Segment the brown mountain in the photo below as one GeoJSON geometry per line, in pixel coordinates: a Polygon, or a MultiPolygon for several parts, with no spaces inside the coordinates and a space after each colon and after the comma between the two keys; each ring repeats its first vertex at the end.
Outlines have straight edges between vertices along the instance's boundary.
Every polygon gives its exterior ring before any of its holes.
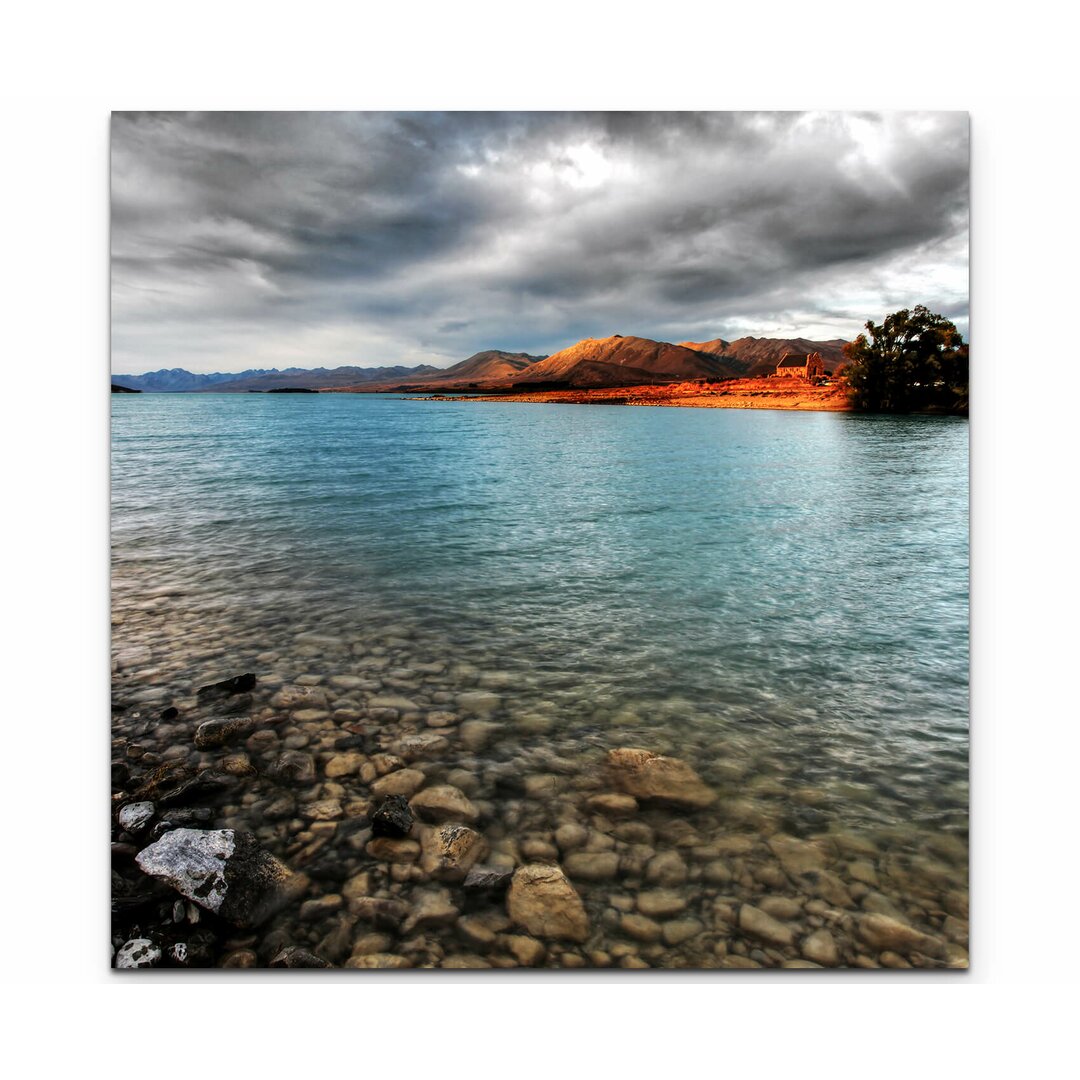
{"type": "Polygon", "coordinates": [[[539,361],[545,360],[547,356],[536,356],[524,353],[512,353],[499,350],[486,350],[477,353],[465,360],[446,369],[437,371],[425,376],[425,380],[451,381],[512,378],[520,371],[539,361]]]}
{"type": "Polygon", "coordinates": [[[614,335],[603,339],[586,339],[524,369],[513,381],[515,386],[524,389],[530,384],[559,384],[571,387],[621,386],[711,378],[730,378],[737,374],[726,362],[716,357],[681,346],[633,336],[614,335]]]}
{"type": "Polygon", "coordinates": [[[815,341],[803,338],[789,339],[777,339],[746,337],[730,342],[720,339],[704,342],[682,342],[683,346],[715,357],[729,366],[741,377],[761,377],[773,373],[780,360],[790,352],[801,356],[818,351],[821,355],[827,368],[837,370],[845,362],[842,351],[845,340],[815,341]]]}

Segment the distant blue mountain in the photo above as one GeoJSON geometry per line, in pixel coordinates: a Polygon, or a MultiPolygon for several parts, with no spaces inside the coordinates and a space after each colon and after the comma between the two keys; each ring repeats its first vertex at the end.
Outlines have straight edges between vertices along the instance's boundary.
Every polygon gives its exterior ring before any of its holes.
{"type": "Polygon", "coordinates": [[[125,388],[147,392],[240,392],[300,387],[313,389],[353,385],[361,383],[413,377],[439,371],[430,365],[421,365],[414,367],[397,366],[366,368],[348,366],[331,369],[323,368],[251,369],[241,372],[193,373],[181,368],[159,370],[138,375],[113,375],[111,383],[125,388]]]}

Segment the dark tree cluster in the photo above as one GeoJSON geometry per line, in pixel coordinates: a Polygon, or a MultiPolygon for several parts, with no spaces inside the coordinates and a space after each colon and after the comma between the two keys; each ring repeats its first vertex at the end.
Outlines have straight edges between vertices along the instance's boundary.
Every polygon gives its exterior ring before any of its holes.
{"type": "Polygon", "coordinates": [[[885,412],[910,412],[926,410],[966,413],[968,401],[968,349],[955,325],[940,315],[932,313],[922,304],[911,310],[904,309],[887,316],[880,326],[869,320],[865,325],[870,337],[863,333],[843,348],[847,363],[844,374],[851,389],[856,409],[885,412]]]}

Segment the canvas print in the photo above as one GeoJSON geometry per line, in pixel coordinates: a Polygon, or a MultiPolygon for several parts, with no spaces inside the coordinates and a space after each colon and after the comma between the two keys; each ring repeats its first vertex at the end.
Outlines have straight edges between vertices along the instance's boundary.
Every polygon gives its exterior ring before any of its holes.
{"type": "Polygon", "coordinates": [[[676,969],[949,971],[968,967],[968,117],[960,112],[119,113],[112,116],[111,636],[111,965],[118,969],[541,969],[643,972],[676,969]]]}

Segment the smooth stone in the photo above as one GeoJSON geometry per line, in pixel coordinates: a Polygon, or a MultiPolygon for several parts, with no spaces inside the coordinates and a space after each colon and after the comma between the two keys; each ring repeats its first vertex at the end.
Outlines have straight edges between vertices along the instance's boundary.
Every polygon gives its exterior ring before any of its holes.
{"type": "Polygon", "coordinates": [[[637,896],[637,910],[648,917],[664,917],[681,913],[686,909],[687,903],[684,895],[669,889],[657,889],[640,892],[637,896]]]}
{"type": "Polygon", "coordinates": [[[384,695],[373,696],[367,703],[369,708],[384,708],[397,710],[401,712],[415,712],[420,710],[420,706],[412,700],[400,695],[384,695]]]}
{"type": "Polygon", "coordinates": [[[282,687],[270,700],[270,704],[275,708],[291,710],[300,707],[308,707],[325,708],[328,700],[325,690],[315,687],[292,685],[282,687]]]}
{"type": "Polygon", "coordinates": [[[522,967],[533,967],[538,965],[544,960],[547,950],[545,946],[534,938],[522,935],[506,935],[499,939],[499,943],[509,950],[522,967]]]}
{"type": "Polygon", "coordinates": [[[892,951],[904,954],[916,952],[936,957],[941,955],[945,948],[942,942],[894,918],[880,914],[867,914],[858,919],[857,930],[858,936],[874,949],[881,951],[892,951]]]}
{"type": "Polygon", "coordinates": [[[379,797],[398,795],[410,798],[422,787],[426,780],[425,774],[419,770],[404,768],[396,771],[387,773],[371,784],[371,792],[374,796],[379,797]]]}
{"type": "Polygon", "coordinates": [[[609,880],[615,878],[619,868],[619,855],[614,852],[586,852],[576,851],[567,855],[562,863],[569,878],[590,881],[609,880]]]}
{"type": "Polygon", "coordinates": [[[339,894],[329,894],[305,901],[300,907],[299,915],[300,921],[318,921],[340,910],[344,903],[343,897],[339,894]]]}
{"type": "Polygon", "coordinates": [[[359,956],[352,956],[345,962],[344,967],[352,969],[405,969],[413,966],[411,961],[406,957],[389,953],[372,953],[359,956]]]}
{"type": "Polygon", "coordinates": [[[823,870],[826,865],[826,856],[820,846],[810,841],[805,841],[785,835],[775,835],[767,841],[769,848],[780,863],[786,873],[794,877],[798,877],[809,871],[823,870]]]}
{"type": "Polygon", "coordinates": [[[531,864],[520,867],[515,871],[507,896],[507,911],[514,924],[524,928],[531,936],[539,938],[554,938],[582,942],[588,937],[589,919],[580,897],[559,867],[545,864],[531,864]]]}
{"type": "Polygon", "coordinates": [[[836,967],[840,961],[840,953],[834,937],[827,929],[822,928],[807,936],[802,942],[801,951],[804,959],[824,967],[836,967]]]}
{"type": "Polygon", "coordinates": [[[461,692],[457,697],[457,706],[464,712],[480,715],[488,715],[498,710],[502,702],[500,695],[484,690],[461,692]]]}
{"type": "Polygon", "coordinates": [[[480,719],[470,719],[461,724],[459,732],[462,743],[469,752],[475,753],[486,748],[496,733],[501,730],[503,725],[480,719]]]}
{"type": "Polygon", "coordinates": [[[788,946],[793,945],[794,937],[792,930],[758,908],[744,903],[739,910],[739,927],[746,933],[775,945],[788,946]]]}
{"type": "Polygon", "coordinates": [[[558,827],[555,831],[554,838],[561,852],[568,853],[584,846],[588,840],[588,829],[580,824],[568,823],[558,827]]]}
{"type": "Polygon", "coordinates": [[[448,926],[454,923],[460,917],[460,910],[451,902],[449,892],[444,889],[424,891],[414,896],[412,912],[402,925],[402,934],[408,934],[418,931],[448,926]]]}
{"type": "Polygon", "coordinates": [[[606,764],[618,788],[625,793],[639,799],[656,801],[688,809],[702,809],[716,801],[716,795],[689,765],[679,759],[662,756],[643,749],[621,748],[609,751],[606,764]]]}
{"type": "Polygon", "coordinates": [[[704,925],[700,920],[693,918],[685,918],[683,919],[666,921],[662,925],[663,940],[669,947],[674,947],[702,933],[705,929],[704,925]]]}
{"type": "Polygon", "coordinates": [[[432,733],[420,733],[403,737],[394,744],[393,751],[405,760],[410,762],[419,758],[435,756],[444,752],[449,748],[449,742],[444,736],[432,733]]]}
{"type": "Polygon", "coordinates": [[[411,799],[410,807],[420,819],[433,823],[441,823],[449,821],[460,821],[472,825],[479,819],[479,812],[476,807],[458,788],[448,785],[436,785],[422,790],[411,799]]]}
{"type": "Polygon", "coordinates": [[[357,774],[366,761],[365,755],[355,749],[335,755],[328,760],[325,767],[325,776],[330,779],[337,779],[357,774]]]}
{"type": "Polygon", "coordinates": [[[398,838],[382,836],[371,840],[365,847],[365,852],[370,856],[378,860],[395,864],[402,864],[415,862],[420,855],[421,847],[417,841],[407,838],[398,838]]]}
{"type": "Polygon", "coordinates": [[[780,920],[789,921],[802,917],[802,905],[799,901],[786,897],[768,896],[759,901],[758,907],[767,914],[780,920]]]}
{"type": "Polygon", "coordinates": [[[637,940],[647,942],[654,942],[660,940],[662,933],[662,927],[655,921],[641,914],[632,913],[622,915],[619,922],[622,932],[637,940]]]}
{"type": "Polygon", "coordinates": [[[645,880],[651,884],[666,886],[681,885],[687,880],[689,873],[686,863],[676,851],[666,851],[656,855],[647,863],[645,871],[645,880]]]}
{"type": "Polygon", "coordinates": [[[636,799],[631,795],[616,793],[605,793],[592,796],[586,801],[590,808],[595,811],[611,817],[621,817],[633,815],[638,811],[638,804],[636,799]]]}

